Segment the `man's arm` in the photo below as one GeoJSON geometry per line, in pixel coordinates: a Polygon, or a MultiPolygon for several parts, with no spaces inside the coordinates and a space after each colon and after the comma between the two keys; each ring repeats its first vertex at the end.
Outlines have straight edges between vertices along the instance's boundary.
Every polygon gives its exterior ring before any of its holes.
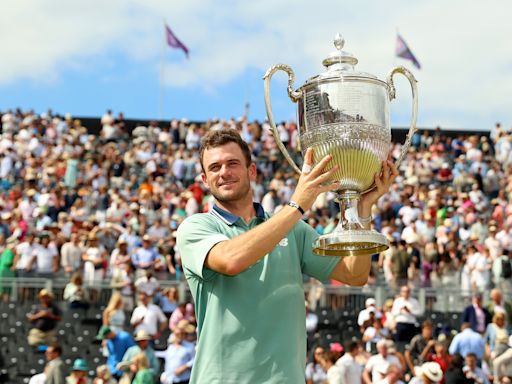
{"type": "MultiPolygon", "coordinates": [[[[302,216],[298,210],[290,206],[286,206],[268,220],[245,233],[226,241],[221,241],[212,247],[205,260],[205,266],[214,271],[224,274],[234,276],[244,271],[270,252],[279,242],[294,226],[300,220],[302,216]]],[[[332,157],[328,155],[321,160],[310,172],[302,173],[300,177],[292,199],[305,210],[309,210],[319,194],[339,188],[338,184],[334,183],[325,186],[321,185],[328,181],[337,170],[338,166],[333,166],[330,170],[323,172],[332,157]]],[[[311,165],[313,161],[313,151],[309,148],[306,154],[305,163],[311,165]]]]}
{"type": "MultiPolygon", "coordinates": [[[[340,282],[351,285],[364,286],[367,282],[371,267],[371,255],[361,255],[359,256],[350,256],[341,258],[332,273],[331,278],[340,282]]],[[[389,161],[384,161],[381,174],[375,174],[375,182],[376,188],[361,196],[358,206],[358,213],[359,217],[366,218],[370,216],[373,205],[378,201],[380,197],[388,191],[394,180],[398,176],[398,172],[394,164],[389,161]]],[[[370,223],[364,225],[364,229],[370,229],[370,223]]]]}

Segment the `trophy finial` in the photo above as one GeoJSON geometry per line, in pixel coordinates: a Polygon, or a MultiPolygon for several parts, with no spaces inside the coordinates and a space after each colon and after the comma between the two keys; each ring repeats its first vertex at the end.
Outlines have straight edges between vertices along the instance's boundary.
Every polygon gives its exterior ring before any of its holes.
{"type": "Polygon", "coordinates": [[[334,44],[335,48],[339,51],[341,51],[345,43],[345,41],[341,34],[339,32],[335,35],[334,44]]]}

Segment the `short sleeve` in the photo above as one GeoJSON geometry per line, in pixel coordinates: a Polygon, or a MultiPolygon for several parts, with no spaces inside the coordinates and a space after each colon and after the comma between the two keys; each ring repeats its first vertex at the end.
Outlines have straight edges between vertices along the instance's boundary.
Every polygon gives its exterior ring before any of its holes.
{"type": "Polygon", "coordinates": [[[204,280],[208,280],[216,273],[204,266],[205,260],[208,254],[213,247],[220,242],[230,240],[227,236],[221,232],[215,223],[213,217],[209,217],[209,214],[197,214],[188,218],[178,227],[177,240],[177,246],[185,272],[190,273],[204,280]]]}
{"type": "Polygon", "coordinates": [[[327,284],[334,269],[340,260],[340,257],[326,256],[320,256],[313,253],[313,246],[315,241],[319,235],[314,229],[301,220],[294,228],[300,254],[302,272],[327,284]]]}

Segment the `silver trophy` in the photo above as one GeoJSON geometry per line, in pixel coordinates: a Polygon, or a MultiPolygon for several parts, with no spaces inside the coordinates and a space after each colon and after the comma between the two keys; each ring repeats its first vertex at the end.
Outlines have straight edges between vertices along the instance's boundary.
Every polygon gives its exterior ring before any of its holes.
{"type": "Polygon", "coordinates": [[[281,70],[288,74],[288,94],[292,101],[298,103],[298,124],[302,154],[309,148],[313,148],[315,164],[329,153],[332,157],[331,164],[339,167],[333,179],[341,184],[336,196],[341,211],[339,224],[333,232],[319,237],[313,246],[315,254],[331,256],[342,256],[372,254],[385,250],[390,246],[386,237],[377,231],[364,229],[357,212],[357,203],[361,195],[375,187],[373,176],[381,170],[382,161],[386,160],[391,147],[391,137],[389,104],[395,97],[395,89],[392,77],[397,73],[404,75],[409,80],[412,90],[412,119],[409,131],[396,164],[397,168],[407,151],[416,128],[417,106],[417,93],[416,80],[411,72],[403,67],[394,67],[388,75],[385,82],[375,76],[353,69],[358,61],[352,54],[343,51],[344,39],[337,33],[334,42],[336,49],[322,62],[326,68],[325,72],[310,78],[298,89],[294,90],[294,71],[286,64],[277,64],[268,69],[264,77],[264,94],[268,120],[277,145],[287,160],[297,172],[301,172],[281,141],[273,116],[270,98],[270,81],[275,72],[281,70]]]}

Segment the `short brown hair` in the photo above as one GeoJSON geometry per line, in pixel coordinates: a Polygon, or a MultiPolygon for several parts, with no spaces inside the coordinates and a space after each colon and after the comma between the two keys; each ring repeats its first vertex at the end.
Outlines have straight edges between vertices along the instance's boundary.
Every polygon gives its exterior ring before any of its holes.
{"type": "Polygon", "coordinates": [[[202,138],[201,143],[200,150],[199,148],[200,161],[203,172],[205,171],[203,161],[204,152],[206,149],[219,147],[227,144],[232,142],[237,144],[241,149],[246,161],[246,166],[249,166],[251,163],[251,151],[247,143],[240,136],[237,131],[230,129],[222,129],[220,130],[214,130],[210,131],[202,138]]]}

